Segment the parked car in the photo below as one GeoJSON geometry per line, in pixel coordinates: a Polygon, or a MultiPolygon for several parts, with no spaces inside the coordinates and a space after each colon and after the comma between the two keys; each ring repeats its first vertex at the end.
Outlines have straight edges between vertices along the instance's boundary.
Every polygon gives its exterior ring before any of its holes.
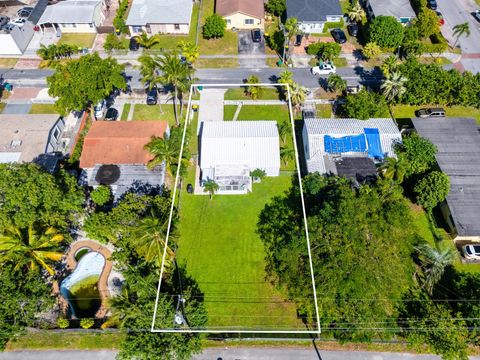
{"type": "Polygon", "coordinates": [[[16,27],[16,25],[12,23],[7,23],[9,24],[4,25],[2,29],[4,32],[9,33],[16,27]]]}
{"type": "Polygon", "coordinates": [[[105,114],[106,110],[106,101],[104,100],[102,100],[94,106],[94,115],[97,120],[103,118],[105,114]]]}
{"type": "Polygon", "coordinates": [[[301,46],[302,41],[303,37],[303,34],[297,34],[296,37],[295,42],[295,46],[301,46]]]}
{"type": "Polygon", "coordinates": [[[480,22],[480,10],[477,10],[472,13],[472,14],[475,19],[479,22],[480,22]]]}
{"type": "Polygon", "coordinates": [[[137,40],[139,38],[136,36],[130,38],[129,46],[129,50],[132,51],[138,51],[140,46],[137,40]]]}
{"type": "Polygon", "coordinates": [[[2,28],[9,23],[10,19],[8,16],[0,16],[0,29],[2,28]]]}
{"type": "Polygon", "coordinates": [[[253,42],[260,43],[262,39],[262,34],[261,30],[257,28],[258,29],[255,29],[251,30],[251,34],[253,42]]]}
{"type": "Polygon", "coordinates": [[[439,25],[442,26],[445,24],[445,20],[442,13],[438,11],[436,11],[436,13],[439,19],[439,25]]]}
{"type": "Polygon", "coordinates": [[[341,29],[337,28],[331,30],[331,34],[334,39],[337,43],[342,44],[346,42],[347,40],[345,33],[341,29]]]}
{"type": "Polygon", "coordinates": [[[156,88],[152,88],[152,89],[148,91],[147,96],[147,105],[153,105],[157,104],[158,96],[158,92],[156,88]]]}
{"type": "Polygon", "coordinates": [[[116,121],[118,117],[118,110],[112,107],[108,109],[105,116],[105,120],[108,121],[116,121]]]}
{"type": "Polygon", "coordinates": [[[466,258],[475,259],[480,259],[480,244],[470,244],[462,247],[462,251],[464,255],[466,258]]]}
{"type": "Polygon", "coordinates": [[[446,115],[445,110],[441,108],[424,108],[426,109],[421,109],[417,111],[417,116],[421,118],[436,117],[445,117],[446,115]]]}
{"type": "Polygon", "coordinates": [[[358,34],[358,30],[359,28],[357,23],[350,23],[347,27],[348,32],[351,36],[355,36],[355,38],[358,34]]]}
{"type": "Polygon", "coordinates": [[[15,25],[19,27],[21,27],[25,24],[26,20],[25,18],[18,18],[11,21],[11,24],[15,25]]]}
{"type": "Polygon", "coordinates": [[[332,64],[323,63],[318,66],[311,68],[311,73],[314,75],[327,75],[336,73],[336,67],[332,64]]]}
{"type": "Polygon", "coordinates": [[[427,4],[430,9],[435,10],[436,10],[438,6],[436,0],[428,0],[427,4]]]}
{"type": "Polygon", "coordinates": [[[30,16],[34,9],[33,7],[23,7],[17,11],[17,15],[22,18],[28,18],[30,16]]]}
{"type": "Polygon", "coordinates": [[[187,189],[186,187],[187,193],[192,194],[194,191],[193,185],[191,184],[187,184],[187,189]]]}

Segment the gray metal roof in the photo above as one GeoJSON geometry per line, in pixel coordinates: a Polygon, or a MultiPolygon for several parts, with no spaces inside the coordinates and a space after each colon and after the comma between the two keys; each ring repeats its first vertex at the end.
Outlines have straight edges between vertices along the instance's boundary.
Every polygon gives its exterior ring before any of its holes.
{"type": "Polygon", "coordinates": [[[390,118],[374,118],[366,120],[352,119],[353,118],[338,119],[324,118],[322,119],[312,118],[305,119],[305,124],[308,134],[311,135],[359,134],[364,132],[364,128],[377,128],[380,133],[389,134],[399,134],[398,128],[394,121],[390,118]]]}
{"type": "Polygon", "coordinates": [[[101,5],[101,1],[97,0],[91,0],[71,1],[67,0],[59,3],[47,6],[43,14],[37,24],[56,23],[61,23],[88,24],[94,22],[94,16],[96,7],[101,5]]]}
{"type": "Polygon", "coordinates": [[[463,236],[480,236],[480,137],[479,128],[474,119],[445,117],[447,118],[440,118],[423,119],[417,118],[412,119],[418,133],[435,144],[438,150],[436,157],[441,170],[449,176],[451,185],[447,201],[458,235],[463,236]]]}
{"type": "Polygon", "coordinates": [[[341,16],[343,13],[338,0],[286,0],[286,10],[288,18],[293,17],[297,18],[298,21],[303,22],[313,22],[326,21],[326,15],[334,15],[341,16]]]}
{"type": "Polygon", "coordinates": [[[193,4],[193,0],[133,0],[127,19],[126,24],[130,26],[144,26],[148,24],[188,24],[190,23],[193,4]]]}
{"type": "Polygon", "coordinates": [[[410,0],[368,0],[369,3],[374,13],[375,17],[382,16],[393,16],[399,19],[402,18],[415,18],[415,13],[410,3],[410,0]]]}

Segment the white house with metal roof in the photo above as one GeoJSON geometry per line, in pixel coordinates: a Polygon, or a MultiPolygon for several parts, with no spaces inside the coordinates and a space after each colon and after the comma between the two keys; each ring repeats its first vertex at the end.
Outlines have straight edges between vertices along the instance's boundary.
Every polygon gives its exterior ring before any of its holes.
{"type": "Polygon", "coordinates": [[[365,7],[367,14],[370,19],[380,16],[392,16],[396,18],[399,22],[403,24],[407,24],[411,22],[416,16],[414,11],[411,5],[410,0],[363,0],[363,4],[365,7]]]}
{"type": "Polygon", "coordinates": [[[203,123],[200,135],[200,155],[201,185],[211,179],[219,185],[219,194],[245,194],[252,189],[252,181],[250,172],[256,169],[261,169],[265,171],[267,176],[278,176],[280,169],[280,146],[279,135],[276,121],[217,121],[203,123]]]}
{"type": "Polygon", "coordinates": [[[379,162],[386,157],[395,157],[394,147],[397,143],[401,143],[401,135],[394,121],[389,118],[376,118],[367,120],[349,119],[313,118],[304,118],[304,125],[302,133],[306,163],[308,172],[318,172],[322,174],[331,173],[335,173],[335,162],[346,157],[367,157],[379,162]]]}
{"type": "Polygon", "coordinates": [[[133,0],[126,22],[126,24],[129,28],[132,35],[138,34],[144,32],[150,34],[164,33],[165,34],[188,34],[190,29],[190,24],[193,6],[193,0],[133,0]]]}

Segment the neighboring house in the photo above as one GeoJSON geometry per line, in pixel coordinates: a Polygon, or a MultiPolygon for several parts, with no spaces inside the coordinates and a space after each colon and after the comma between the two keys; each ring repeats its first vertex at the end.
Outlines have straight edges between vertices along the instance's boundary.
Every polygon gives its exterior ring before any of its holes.
{"type": "Polygon", "coordinates": [[[286,14],[287,18],[297,18],[300,29],[303,33],[309,34],[322,33],[324,30],[325,23],[340,22],[343,16],[343,13],[338,0],[286,0],[286,14]]]}
{"type": "Polygon", "coordinates": [[[220,15],[226,20],[227,28],[229,29],[233,28],[242,29],[264,28],[264,19],[265,15],[264,8],[264,2],[257,0],[216,0],[216,5],[215,12],[220,15]]]}
{"type": "Polygon", "coordinates": [[[446,117],[425,119],[416,118],[412,119],[415,127],[420,136],[427,138],[437,147],[436,159],[440,169],[450,177],[450,191],[445,203],[441,208],[443,215],[453,234],[455,242],[464,243],[468,241],[480,242],[480,139],[480,130],[474,119],[446,117]]]}
{"type": "Polygon", "coordinates": [[[83,170],[83,181],[90,186],[110,185],[116,199],[132,187],[154,186],[163,186],[165,175],[164,166],[160,166],[150,170],[146,166],[153,157],[144,147],[153,136],[162,137],[169,132],[168,121],[133,121],[129,122],[113,121],[95,121],[92,125],[84,140],[83,148],[80,160],[80,166],[83,170]]]}
{"type": "Polygon", "coordinates": [[[410,0],[362,0],[362,3],[366,10],[369,20],[379,16],[392,16],[396,18],[399,22],[403,24],[407,24],[411,22],[415,17],[415,13],[411,5],[410,0]]]}
{"type": "Polygon", "coordinates": [[[104,4],[102,0],[65,0],[48,6],[37,23],[42,31],[48,27],[53,27],[55,31],[62,33],[96,33],[97,29],[103,22],[105,18],[104,9],[104,4]]]}
{"type": "Polygon", "coordinates": [[[130,34],[133,35],[145,32],[149,34],[188,34],[190,30],[190,24],[193,6],[193,0],[133,0],[126,21],[126,25],[129,26],[130,34]]]}
{"type": "Polygon", "coordinates": [[[383,161],[385,157],[395,157],[394,145],[401,142],[401,135],[394,121],[388,118],[382,118],[365,120],[351,119],[336,119],[306,118],[304,113],[303,141],[306,163],[308,172],[318,172],[323,175],[329,173],[351,177],[358,173],[362,178],[371,175],[373,163],[383,161]],[[350,160],[346,158],[367,158],[371,160],[350,160]]]}
{"type": "Polygon", "coordinates": [[[278,176],[280,168],[280,153],[279,136],[276,121],[214,121],[203,123],[200,138],[200,155],[201,185],[209,180],[215,181],[220,187],[218,193],[222,194],[245,194],[252,189],[252,181],[250,172],[256,169],[261,169],[265,171],[267,176],[278,176]]]}

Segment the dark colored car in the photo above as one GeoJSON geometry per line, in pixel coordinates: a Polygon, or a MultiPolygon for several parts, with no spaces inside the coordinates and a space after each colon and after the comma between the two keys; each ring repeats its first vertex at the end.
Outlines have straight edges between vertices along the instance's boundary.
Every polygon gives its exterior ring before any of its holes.
{"type": "Polygon", "coordinates": [[[260,29],[253,29],[251,32],[251,34],[253,42],[260,43],[262,39],[262,34],[260,29]]]}
{"type": "Polygon", "coordinates": [[[158,96],[158,92],[156,88],[152,88],[154,89],[149,90],[147,94],[147,105],[153,105],[157,104],[158,96]]]}
{"type": "Polygon", "coordinates": [[[358,34],[358,29],[359,29],[357,24],[355,23],[350,23],[347,27],[348,32],[351,36],[355,36],[355,38],[358,34]]]}
{"type": "Polygon", "coordinates": [[[296,37],[295,42],[295,46],[301,46],[302,41],[303,37],[303,34],[297,34],[296,37]]]}
{"type": "Polygon", "coordinates": [[[116,121],[118,117],[118,110],[114,108],[109,108],[106,113],[105,118],[106,121],[116,121]]]}
{"type": "Polygon", "coordinates": [[[17,13],[18,16],[22,18],[28,18],[33,11],[34,8],[32,7],[24,7],[20,9],[19,9],[17,13]]]}
{"type": "Polygon", "coordinates": [[[421,109],[416,112],[416,115],[421,118],[436,117],[445,117],[446,115],[445,110],[441,108],[424,108],[426,109],[421,109]]]}
{"type": "Polygon", "coordinates": [[[429,8],[433,10],[436,10],[438,6],[436,0],[428,0],[428,4],[427,2],[429,8]]]}
{"type": "Polygon", "coordinates": [[[336,28],[331,30],[331,34],[334,39],[337,43],[342,44],[346,42],[347,40],[345,33],[340,29],[338,28],[336,28]]]}
{"type": "Polygon", "coordinates": [[[1,28],[8,24],[10,20],[11,19],[7,16],[0,16],[0,28],[1,28]]]}
{"type": "Polygon", "coordinates": [[[194,191],[193,185],[192,184],[188,184],[186,190],[187,188],[187,193],[192,194],[194,191]]]}
{"type": "Polygon", "coordinates": [[[137,40],[139,38],[135,36],[131,38],[130,39],[129,46],[129,50],[132,51],[138,51],[140,46],[137,40]]]}
{"type": "Polygon", "coordinates": [[[479,22],[480,22],[480,10],[476,10],[476,11],[472,13],[473,17],[479,22]]]}

